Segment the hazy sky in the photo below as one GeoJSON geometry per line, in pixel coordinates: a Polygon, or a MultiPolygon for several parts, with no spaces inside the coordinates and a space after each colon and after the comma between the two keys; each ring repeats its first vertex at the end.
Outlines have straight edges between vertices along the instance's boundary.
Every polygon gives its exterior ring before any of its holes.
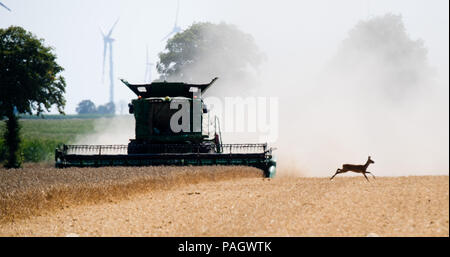
{"type": "MultiPolygon", "coordinates": [[[[0,7],[0,27],[5,28],[11,25],[19,25],[45,40],[46,44],[54,47],[58,57],[58,61],[65,69],[64,75],[67,81],[67,100],[66,113],[74,113],[78,102],[84,99],[92,99],[97,105],[108,102],[109,83],[107,79],[101,84],[103,43],[100,29],[109,30],[115,20],[121,18],[112,36],[117,40],[114,44],[114,52],[116,87],[115,101],[124,100],[128,102],[134,96],[117,78],[124,78],[133,83],[140,83],[144,81],[146,44],[149,45],[151,61],[157,63],[157,53],[163,50],[165,44],[161,40],[172,28],[174,24],[177,0],[136,0],[132,1],[108,0],[1,0],[12,12],[0,7]]],[[[445,0],[416,1],[408,0],[340,0],[278,1],[260,0],[245,1],[231,0],[180,0],[179,25],[184,29],[194,22],[204,21],[233,23],[246,32],[252,34],[260,48],[266,53],[269,65],[282,65],[285,58],[297,58],[299,61],[297,69],[314,71],[330,58],[349,31],[359,20],[367,18],[371,15],[381,15],[389,12],[402,15],[408,32],[413,39],[422,38],[429,51],[430,64],[438,68],[441,78],[448,82],[449,52],[449,1],[445,0]]],[[[158,75],[153,69],[153,79],[158,75]]],[[[290,77],[296,74],[285,74],[290,77]]]]}

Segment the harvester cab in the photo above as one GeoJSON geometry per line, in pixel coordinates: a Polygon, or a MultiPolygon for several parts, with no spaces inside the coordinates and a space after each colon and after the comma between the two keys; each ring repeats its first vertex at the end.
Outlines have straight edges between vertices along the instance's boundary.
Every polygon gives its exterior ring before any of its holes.
{"type": "Polygon", "coordinates": [[[221,136],[219,120],[215,117],[211,120],[209,111],[203,100],[202,95],[219,78],[215,78],[208,84],[194,84],[166,82],[156,82],[149,84],[131,84],[124,80],[121,81],[138,96],[129,105],[129,112],[135,116],[135,138],[130,140],[129,145],[64,145],[56,149],[55,155],[56,167],[86,167],[117,166],[190,165],[240,165],[256,167],[263,170],[266,177],[274,177],[276,170],[276,162],[272,155],[272,149],[266,144],[223,144],[221,136]]]}
{"type": "Polygon", "coordinates": [[[173,144],[179,145],[181,147],[173,147],[168,151],[183,152],[187,151],[192,153],[193,149],[188,148],[200,146],[198,150],[202,153],[215,152],[220,152],[217,146],[221,145],[220,131],[214,131],[214,135],[211,135],[208,119],[209,115],[207,107],[203,102],[202,93],[206,91],[218,78],[214,78],[209,84],[191,84],[179,83],[157,82],[151,84],[139,85],[133,85],[124,80],[121,81],[136,94],[138,98],[132,101],[129,105],[129,112],[134,115],[136,122],[135,132],[136,138],[130,140],[128,147],[128,153],[146,153],[153,150],[159,150],[151,148],[156,144],[160,144],[164,145],[173,144]]]}

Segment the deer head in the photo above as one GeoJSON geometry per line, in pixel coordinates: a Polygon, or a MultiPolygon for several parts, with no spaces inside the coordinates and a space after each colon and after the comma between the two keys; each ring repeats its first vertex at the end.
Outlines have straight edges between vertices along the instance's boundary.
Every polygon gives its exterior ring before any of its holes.
{"type": "Polygon", "coordinates": [[[368,163],[374,164],[375,163],[371,158],[371,156],[369,156],[368,159],[368,163]]]}

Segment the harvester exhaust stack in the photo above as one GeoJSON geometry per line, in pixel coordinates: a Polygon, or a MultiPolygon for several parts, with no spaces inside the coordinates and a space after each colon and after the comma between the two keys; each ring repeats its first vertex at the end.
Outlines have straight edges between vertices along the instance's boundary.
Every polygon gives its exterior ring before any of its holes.
{"type": "Polygon", "coordinates": [[[69,167],[133,166],[147,166],[168,165],[181,166],[190,165],[194,166],[213,165],[234,165],[251,166],[263,170],[266,177],[274,177],[276,170],[276,162],[272,155],[272,149],[266,144],[222,144],[220,129],[216,118],[213,132],[209,128],[205,131],[203,124],[203,119],[210,116],[201,96],[218,78],[214,78],[209,84],[195,84],[160,82],[156,82],[149,84],[134,85],[122,80],[127,87],[136,94],[138,98],[133,100],[129,105],[129,112],[134,115],[136,123],[135,139],[130,139],[129,145],[63,145],[55,150],[55,166],[60,168],[69,167]],[[174,123],[174,117],[178,118],[174,123]]]}

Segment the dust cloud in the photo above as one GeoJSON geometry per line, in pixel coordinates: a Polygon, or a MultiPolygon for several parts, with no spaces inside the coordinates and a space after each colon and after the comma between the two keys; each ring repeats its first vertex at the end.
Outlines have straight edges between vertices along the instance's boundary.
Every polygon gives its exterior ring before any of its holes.
{"type": "Polygon", "coordinates": [[[310,176],[325,176],[331,174],[344,163],[364,163],[369,155],[377,162],[369,169],[378,175],[389,176],[448,174],[449,167],[448,156],[449,152],[448,121],[448,83],[437,81],[436,71],[428,64],[426,47],[422,41],[410,39],[400,16],[388,14],[358,23],[349,33],[347,37],[340,45],[337,52],[311,80],[301,83],[307,88],[302,91],[285,89],[290,95],[282,95],[284,106],[281,115],[281,127],[279,144],[280,166],[293,162],[303,174],[310,176]],[[292,96],[299,97],[292,101],[292,96]]]}
{"type": "MultiPolygon", "coordinates": [[[[222,77],[204,96],[222,99],[226,96],[253,97],[277,97],[279,107],[278,117],[271,117],[270,123],[277,122],[278,137],[269,144],[278,148],[275,152],[278,165],[278,174],[302,176],[330,176],[344,163],[364,164],[369,154],[376,163],[368,169],[378,176],[399,176],[449,174],[449,126],[448,71],[436,71],[428,61],[426,41],[411,38],[401,16],[387,14],[360,21],[352,28],[338,47],[334,46],[337,50],[323,62],[311,59],[287,58],[273,62],[274,53],[268,53],[259,69],[250,69],[247,76],[232,76],[211,72],[211,66],[220,71],[227,70],[227,61],[221,68],[218,58],[199,57],[198,66],[185,71],[195,80],[190,82],[206,83],[215,76],[222,77]],[[309,65],[312,72],[301,71],[309,65]]],[[[89,143],[126,143],[128,139],[134,137],[134,122],[131,117],[120,121],[110,120],[108,125],[100,125],[102,131],[79,142],[89,143]]],[[[249,143],[267,141],[258,133],[236,133],[224,131],[223,136],[224,143],[249,143]]],[[[218,113],[234,113],[233,106],[225,106],[218,113]]],[[[222,127],[226,126],[221,116],[222,127]]],[[[241,56],[237,52],[233,56],[241,56]]]]}
{"type": "MultiPolygon", "coordinates": [[[[295,68],[307,66],[308,60],[315,64],[313,60],[282,59],[283,66],[273,64],[269,57],[259,70],[253,71],[249,77],[233,79],[228,77],[225,81],[218,81],[216,85],[207,92],[206,96],[218,96],[223,100],[225,96],[240,96],[242,102],[248,97],[264,96],[269,97],[279,97],[279,116],[271,122],[279,122],[278,140],[268,143],[278,148],[274,153],[277,157],[279,174],[310,176],[329,176],[344,163],[364,164],[370,154],[376,163],[368,169],[381,176],[394,176],[448,174],[449,168],[448,153],[449,155],[448,83],[439,80],[438,73],[428,61],[426,43],[419,39],[411,39],[400,15],[387,14],[359,22],[349,31],[346,39],[337,47],[337,51],[323,63],[314,68],[318,72],[306,74],[295,68]]],[[[223,134],[224,141],[228,143],[240,143],[261,141],[261,137],[256,133],[239,133],[233,132],[223,134]]],[[[231,106],[222,106],[218,116],[228,113],[236,114],[236,110],[231,106]]],[[[204,58],[198,65],[211,67],[211,58],[204,58]]],[[[246,112],[246,127],[251,126],[249,114],[246,112]]],[[[189,71],[204,70],[203,66],[189,71]]],[[[226,127],[225,120],[222,116],[222,127],[226,127]]],[[[219,71],[227,68],[220,66],[219,71]]],[[[194,78],[202,75],[195,74],[194,78]]]]}
{"type": "Polygon", "coordinates": [[[75,144],[88,145],[103,145],[124,144],[128,144],[129,139],[135,139],[135,126],[134,117],[131,115],[120,115],[110,118],[102,118],[94,120],[94,132],[84,135],[79,135],[75,140],[75,144]]]}

